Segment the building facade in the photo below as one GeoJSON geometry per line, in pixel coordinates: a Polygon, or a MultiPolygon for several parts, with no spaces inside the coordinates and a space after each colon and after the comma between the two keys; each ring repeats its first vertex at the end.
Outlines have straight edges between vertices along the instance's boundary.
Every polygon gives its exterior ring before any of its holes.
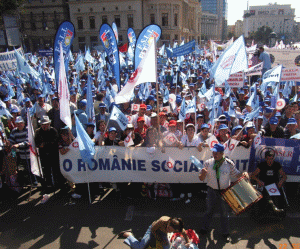
{"type": "Polygon", "coordinates": [[[294,19],[295,17],[295,9],[291,8],[290,4],[285,5],[281,5],[274,3],[276,4],[272,4],[261,6],[250,6],[248,10],[244,11],[244,33],[245,37],[249,37],[252,32],[256,32],[260,27],[267,26],[271,28],[277,35],[277,39],[288,40],[293,36],[293,31],[295,23],[294,19]]]}
{"type": "Polygon", "coordinates": [[[227,27],[228,5],[227,0],[199,0],[201,4],[202,10],[204,12],[208,12],[217,15],[217,40],[226,40],[227,38],[227,27]]]}
{"type": "Polygon", "coordinates": [[[56,31],[62,21],[69,20],[69,12],[67,2],[67,0],[42,0],[38,1],[28,0],[24,5],[19,14],[20,20],[20,27],[21,37],[25,52],[26,51],[36,51],[40,49],[48,49],[52,47],[54,42],[56,31]]]}
{"type": "Polygon", "coordinates": [[[218,28],[218,16],[215,14],[210,13],[205,11],[202,11],[201,22],[201,28],[202,40],[206,41],[211,40],[217,40],[219,39],[217,30],[218,28]]]}
{"type": "Polygon", "coordinates": [[[234,29],[234,36],[237,37],[241,37],[239,36],[243,35],[243,22],[242,20],[238,20],[235,22],[234,29]]]}
{"type": "Polygon", "coordinates": [[[69,0],[70,18],[75,27],[76,35],[74,39],[73,46],[74,51],[83,50],[85,46],[94,47],[100,45],[99,30],[102,24],[107,23],[111,25],[114,21],[118,27],[119,43],[127,43],[127,31],[129,27],[133,28],[137,36],[144,27],[151,24],[156,24],[160,26],[162,30],[162,34],[159,42],[159,46],[163,43],[168,44],[176,41],[180,41],[184,38],[186,42],[194,39],[199,42],[201,37],[201,8],[199,2],[195,0],[176,0],[172,1],[162,0],[112,0],[108,1],[98,0],[69,0]]]}

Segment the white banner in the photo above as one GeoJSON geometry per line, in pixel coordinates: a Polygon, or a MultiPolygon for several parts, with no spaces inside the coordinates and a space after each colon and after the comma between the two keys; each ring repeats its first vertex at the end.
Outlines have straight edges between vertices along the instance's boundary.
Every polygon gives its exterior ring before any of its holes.
{"type": "Polygon", "coordinates": [[[287,81],[300,81],[300,68],[284,68],[283,70],[282,68],[281,79],[282,82],[287,81]]]}
{"type": "MultiPolygon", "coordinates": [[[[111,146],[95,146],[96,151],[92,165],[90,168],[82,161],[77,142],[70,145],[70,151],[64,155],[60,155],[60,168],[63,175],[69,180],[74,183],[95,182],[148,182],[171,183],[200,183],[198,176],[199,172],[198,168],[188,159],[193,155],[202,162],[212,157],[212,153],[209,148],[204,148],[201,153],[194,147],[180,149],[173,147],[165,147],[166,152],[162,153],[157,147],[153,153],[147,152],[147,148],[142,148],[111,146]],[[175,162],[172,168],[168,167],[170,155],[175,162]]],[[[242,171],[248,171],[250,153],[250,149],[238,147],[230,158],[236,163],[236,167],[242,171]]]]}
{"type": "Polygon", "coordinates": [[[244,76],[248,76],[246,77],[256,75],[261,75],[262,73],[263,66],[263,62],[260,63],[244,71],[244,76]]]}
{"type": "MultiPolygon", "coordinates": [[[[8,52],[0,53],[0,71],[15,70],[16,70],[17,66],[16,56],[15,55],[15,51],[10,51],[12,52],[8,52]]],[[[23,55],[24,54],[22,48],[17,49],[18,52],[23,55]]]]}
{"type": "MultiPolygon", "coordinates": [[[[242,88],[244,84],[244,79],[243,81],[244,75],[243,77],[243,72],[240,72],[230,75],[227,81],[230,87],[233,88],[242,88]]],[[[221,86],[221,87],[225,87],[225,83],[224,82],[221,86]]]]}

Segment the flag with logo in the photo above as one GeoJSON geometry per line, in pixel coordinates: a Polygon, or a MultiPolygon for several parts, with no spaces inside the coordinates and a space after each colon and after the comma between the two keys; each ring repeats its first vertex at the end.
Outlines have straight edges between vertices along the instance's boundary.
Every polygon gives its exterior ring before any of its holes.
{"type": "Polygon", "coordinates": [[[178,143],[178,140],[175,134],[171,133],[170,133],[166,135],[163,140],[167,145],[170,145],[175,144],[173,143],[177,141],[178,143]]]}
{"type": "Polygon", "coordinates": [[[132,137],[132,133],[131,131],[125,139],[124,138],[124,143],[125,147],[130,147],[128,146],[134,145],[134,143],[132,137]]]}
{"type": "Polygon", "coordinates": [[[110,120],[115,120],[118,124],[122,130],[125,130],[127,126],[128,122],[128,120],[125,114],[122,113],[119,109],[119,108],[114,105],[110,116],[110,120]]]}
{"type": "Polygon", "coordinates": [[[193,98],[189,103],[187,106],[186,111],[186,113],[196,113],[196,108],[197,110],[196,103],[196,97],[193,97],[193,98]]]}
{"type": "Polygon", "coordinates": [[[61,23],[56,33],[54,43],[53,58],[54,62],[55,76],[56,85],[57,87],[59,83],[60,63],[60,53],[61,49],[60,48],[60,44],[62,45],[63,57],[64,58],[65,58],[64,62],[65,68],[65,73],[67,76],[69,61],[69,56],[68,56],[74,37],[75,33],[75,29],[73,24],[72,23],[68,21],[63,21],[65,22],[61,23]]]}
{"type": "Polygon", "coordinates": [[[167,167],[169,168],[173,168],[175,164],[175,160],[169,156],[167,161],[166,162],[167,167]]]}
{"type": "Polygon", "coordinates": [[[239,141],[232,138],[230,139],[225,143],[224,142],[225,151],[224,149],[224,154],[229,157],[233,155],[233,153],[239,142],[239,141]]]}
{"type": "Polygon", "coordinates": [[[33,174],[42,178],[43,178],[43,172],[42,172],[40,159],[38,155],[37,149],[35,145],[34,135],[34,131],[30,115],[30,111],[28,109],[27,113],[27,117],[28,133],[28,139],[30,155],[30,160],[31,170],[32,174],[33,174]]]}
{"type": "Polygon", "coordinates": [[[248,69],[248,64],[245,44],[243,35],[242,35],[230,46],[228,47],[216,62],[213,66],[210,71],[211,77],[215,79],[215,82],[216,86],[221,86],[224,82],[224,81],[228,79],[230,75],[248,69]]]}
{"type": "Polygon", "coordinates": [[[60,61],[61,61],[59,65],[60,67],[59,72],[59,76],[58,81],[59,79],[58,91],[60,106],[60,118],[71,130],[72,128],[71,115],[70,110],[70,106],[69,101],[70,97],[67,80],[66,76],[66,72],[65,70],[63,53],[62,48],[62,44],[60,44],[61,53],[60,54],[60,61]]]}
{"type": "Polygon", "coordinates": [[[214,145],[219,143],[218,139],[213,135],[211,136],[204,141],[209,145],[209,146],[211,150],[214,146],[214,145]]]}
{"type": "Polygon", "coordinates": [[[157,82],[156,58],[156,55],[155,42],[152,42],[146,54],[140,64],[131,76],[125,85],[122,89],[117,95],[114,101],[118,104],[122,103],[129,102],[133,93],[134,89],[136,86],[142,84],[140,83],[153,82],[157,82]]]}
{"type": "Polygon", "coordinates": [[[181,121],[184,121],[186,117],[186,107],[185,98],[183,98],[181,105],[181,106],[178,119],[181,121]]]}
{"type": "Polygon", "coordinates": [[[259,131],[258,133],[255,137],[253,141],[253,146],[255,149],[260,145],[262,140],[261,138],[261,134],[259,131]]]}

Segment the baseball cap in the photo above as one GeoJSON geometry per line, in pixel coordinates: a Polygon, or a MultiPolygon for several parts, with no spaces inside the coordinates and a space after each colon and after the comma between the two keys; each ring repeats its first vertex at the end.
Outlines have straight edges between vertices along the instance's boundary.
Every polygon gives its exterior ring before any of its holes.
{"type": "Polygon", "coordinates": [[[147,109],[147,106],[145,104],[141,104],[140,107],[140,109],[147,109]]]}
{"type": "Polygon", "coordinates": [[[209,128],[208,124],[202,124],[201,127],[201,129],[205,129],[205,128],[209,129],[209,128]]]}
{"type": "Polygon", "coordinates": [[[115,127],[110,127],[109,130],[109,132],[116,131],[117,131],[115,127]]]}
{"type": "Polygon", "coordinates": [[[271,119],[270,117],[269,123],[272,125],[277,125],[278,123],[278,118],[274,117],[272,117],[271,119]]]}
{"type": "Polygon", "coordinates": [[[213,148],[212,147],[211,151],[216,152],[224,152],[225,149],[223,145],[219,143],[215,144],[213,148]]]}
{"type": "Polygon", "coordinates": [[[17,116],[15,122],[15,123],[19,123],[24,122],[23,118],[21,116],[17,116]]]}
{"type": "Polygon", "coordinates": [[[144,117],[140,117],[137,119],[137,123],[138,122],[144,121],[145,123],[145,118],[144,117]]]}
{"type": "Polygon", "coordinates": [[[222,124],[220,125],[219,126],[219,130],[226,129],[228,129],[228,126],[226,124],[222,124]]]}
{"type": "Polygon", "coordinates": [[[287,122],[287,124],[297,124],[297,122],[295,118],[289,118],[287,122]]]}

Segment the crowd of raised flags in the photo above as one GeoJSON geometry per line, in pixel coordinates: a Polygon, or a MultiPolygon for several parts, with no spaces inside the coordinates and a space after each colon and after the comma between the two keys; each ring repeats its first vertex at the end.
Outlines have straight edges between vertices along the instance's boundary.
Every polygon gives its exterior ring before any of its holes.
{"type": "MultiPolygon", "coordinates": [[[[38,155],[34,140],[34,131],[40,127],[40,122],[53,108],[53,101],[59,101],[59,107],[54,109],[59,113],[52,116],[51,125],[60,133],[68,128],[72,137],[70,141],[77,140],[83,161],[90,165],[95,152],[94,146],[117,145],[154,147],[175,146],[179,148],[186,146],[197,146],[201,152],[201,147],[210,146],[217,142],[225,144],[225,154],[230,157],[237,146],[251,147],[254,140],[254,147],[258,146],[262,136],[277,138],[299,138],[300,112],[297,107],[300,94],[297,81],[281,82],[282,65],[275,65],[262,76],[260,64],[249,66],[249,60],[254,50],[246,47],[243,36],[224,45],[225,51],[218,55],[214,45],[212,50],[196,45],[190,52],[191,46],[185,49],[183,40],[179,47],[176,42],[171,46],[163,45],[157,49],[158,37],[154,36],[148,42],[147,50],[140,49],[143,54],[138,65],[134,65],[136,55],[135,46],[128,46],[128,52],[119,52],[120,68],[118,76],[112,65],[114,60],[108,52],[87,49],[73,54],[71,50],[63,52],[61,43],[59,53],[59,68],[55,67],[54,57],[43,57],[30,53],[23,55],[15,50],[17,65],[16,71],[0,71],[0,114],[2,118],[1,139],[2,145],[12,146],[8,142],[12,129],[18,129],[16,121],[22,120],[28,127],[28,137],[27,142],[30,148],[30,159],[32,172],[42,178],[42,165],[37,160],[38,155]],[[245,72],[242,87],[237,88],[232,86],[227,82],[231,74],[245,72]],[[153,127],[157,132],[156,143],[152,143],[151,131],[153,127]],[[178,56],[172,56],[179,51],[188,51],[178,56]],[[130,128],[130,134],[124,137],[124,132],[130,128]],[[137,136],[141,136],[138,143],[133,142],[137,136]],[[94,137],[99,131],[101,136],[94,137]],[[116,137],[110,134],[116,132],[116,137]],[[187,132],[188,128],[193,132],[187,132]]],[[[104,47],[110,38],[109,31],[103,27],[104,32],[101,36],[104,47]]]]}

